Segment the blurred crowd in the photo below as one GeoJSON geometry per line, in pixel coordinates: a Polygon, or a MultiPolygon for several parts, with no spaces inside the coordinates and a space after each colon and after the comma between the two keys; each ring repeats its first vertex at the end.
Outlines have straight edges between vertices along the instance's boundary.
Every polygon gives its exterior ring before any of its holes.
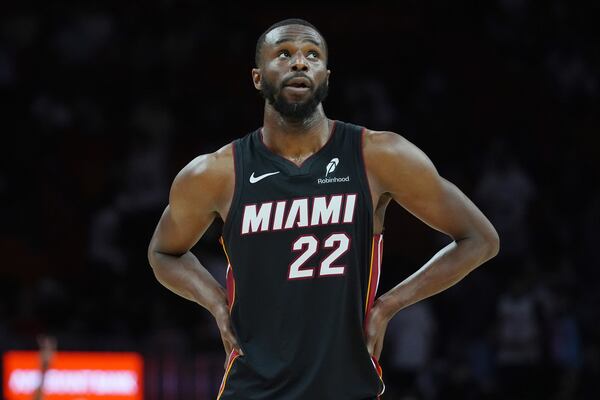
{"type": "MultiPolygon", "coordinates": [[[[390,323],[381,360],[387,387],[383,399],[593,399],[600,368],[600,258],[597,245],[600,222],[599,157],[600,37],[594,29],[593,2],[502,0],[465,5],[455,2],[407,1],[395,6],[348,6],[210,7],[194,1],[117,2],[22,2],[0,5],[0,81],[2,148],[0,180],[1,223],[0,228],[0,351],[35,348],[38,333],[53,334],[62,350],[136,350],[146,356],[149,379],[146,398],[192,398],[201,379],[205,395],[214,397],[222,376],[223,352],[218,330],[208,312],[170,293],[156,282],[145,256],[149,238],[168,200],[169,185],[176,173],[194,156],[209,152],[261,126],[262,101],[250,82],[256,39],[268,25],[287,17],[307,18],[323,32],[330,49],[331,82],[325,109],[329,117],[402,134],[426,152],[444,177],[457,184],[490,218],[501,235],[501,254],[452,289],[400,312],[390,323]]],[[[423,225],[395,204],[388,209],[380,294],[390,289],[429,259],[449,239],[423,225]]],[[[218,220],[193,251],[224,286],[226,260],[217,242],[221,227],[218,220]]]]}

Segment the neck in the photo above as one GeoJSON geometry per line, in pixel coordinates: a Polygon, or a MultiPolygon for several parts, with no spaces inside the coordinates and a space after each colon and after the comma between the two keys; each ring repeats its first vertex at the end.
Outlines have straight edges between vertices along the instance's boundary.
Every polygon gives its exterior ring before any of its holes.
{"type": "Polygon", "coordinates": [[[266,103],[265,107],[263,127],[262,131],[263,141],[270,150],[299,165],[306,159],[323,147],[329,138],[330,134],[331,123],[325,115],[321,103],[312,115],[308,118],[301,120],[292,120],[284,118],[270,104],[266,103]]]}
{"type": "Polygon", "coordinates": [[[286,118],[274,109],[270,104],[266,103],[265,105],[263,127],[263,134],[268,131],[284,134],[294,134],[296,135],[309,133],[321,125],[325,124],[327,120],[323,108],[321,104],[316,108],[314,113],[306,119],[298,120],[286,118]]]}

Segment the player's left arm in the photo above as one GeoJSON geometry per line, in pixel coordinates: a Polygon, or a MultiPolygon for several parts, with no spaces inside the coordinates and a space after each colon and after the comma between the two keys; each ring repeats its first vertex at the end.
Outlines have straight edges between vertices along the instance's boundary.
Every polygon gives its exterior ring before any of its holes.
{"type": "Polygon", "coordinates": [[[439,175],[431,160],[417,147],[399,135],[391,132],[369,132],[365,133],[364,149],[365,161],[374,199],[387,194],[408,211],[431,227],[448,235],[453,241],[437,253],[422,267],[392,289],[378,298],[369,316],[368,346],[371,353],[379,357],[387,322],[401,309],[438,293],[454,285],[477,267],[497,254],[499,249],[499,237],[493,226],[483,214],[456,186],[439,175]]]}

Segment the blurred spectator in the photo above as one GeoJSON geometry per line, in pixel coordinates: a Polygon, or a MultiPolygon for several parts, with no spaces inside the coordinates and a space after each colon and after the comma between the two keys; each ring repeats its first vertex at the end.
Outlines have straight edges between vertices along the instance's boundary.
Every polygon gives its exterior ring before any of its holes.
{"type": "Polygon", "coordinates": [[[122,273],[127,264],[126,249],[121,247],[119,232],[123,231],[124,220],[129,216],[140,214],[144,216],[146,212],[157,210],[166,204],[169,188],[168,179],[166,175],[168,170],[167,166],[169,145],[169,139],[173,132],[173,121],[170,113],[160,102],[150,102],[140,104],[133,110],[131,118],[132,129],[136,132],[132,141],[129,156],[120,175],[122,185],[118,192],[114,193],[114,201],[110,204],[96,213],[92,218],[90,236],[90,254],[94,263],[107,266],[113,270],[122,273]]]}
{"type": "Polygon", "coordinates": [[[503,140],[498,140],[492,144],[486,158],[486,164],[482,173],[475,195],[476,200],[481,207],[485,211],[496,228],[502,240],[502,256],[512,258],[525,256],[530,244],[530,233],[527,221],[529,208],[536,194],[536,189],[530,177],[521,167],[508,147],[508,143],[503,140]]]}
{"type": "Polygon", "coordinates": [[[580,369],[582,365],[581,340],[578,325],[571,301],[566,294],[562,294],[558,299],[555,311],[551,321],[551,357],[556,370],[557,375],[556,379],[557,385],[556,399],[576,399],[580,369]]]}
{"type": "Polygon", "coordinates": [[[40,377],[39,384],[34,393],[33,400],[43,400],[45,396],[44,395],[44,386],[46,374],[49,369],[56,350],[56,339],[51,336],[40,335],[38,339],[40,359],[40,377]]]}
{"type": "Polygon", "coordinates": [[[389,323],[386,335],[389,346],[385,352],[389,368],[386,372],[389,380],[394,383],[394,388],[389,392],[397,392],[401,398],[413,397],[420,398],[425,394],[431,394],[432,388],[422,387],[427,380],[426,374],[432,358],[436,327],[435,319],[429,302],[419,302],[399,312],[389,323]]]}
{"type": "Polygon", "coordinates": [[[502,294],[498,300],[497,343],[496,356],[499,373],[499,387],[505,398],[535,398],[542,376],[543,342],[542,332],[543,326],[542,312],[539,305],[530,289],[527,281],[523,278],[516,278],[511,284],[508,292],[502,294]]]}

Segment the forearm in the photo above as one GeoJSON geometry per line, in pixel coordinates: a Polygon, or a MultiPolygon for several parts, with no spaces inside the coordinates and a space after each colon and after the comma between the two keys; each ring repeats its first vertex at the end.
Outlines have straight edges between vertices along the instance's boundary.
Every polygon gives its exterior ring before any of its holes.
{"type": "Polygon", "coordinates": [[[466,239],[450,243],[433,256],[424,266],[386,293],[379,297],[377,301],[383,306],[389,319],[399,311],[419,301],[427,298],[447,289],[461,280],[474,269],[495,255],[496,251],[493,246],[487,243],[470,239],[466,239]]]}
{"type": "Polygon", "coordinates": [[[227,298],[226,291],[202,265],[196,257],[189,251],[180,256],[176,256],[158,252],[153,250],[150,254],[149,260],[158,281],[167,288],[178,295],[187,299],[195,302],[205,308],[214,315],[218,310],[227,305],[227,298]]]}

